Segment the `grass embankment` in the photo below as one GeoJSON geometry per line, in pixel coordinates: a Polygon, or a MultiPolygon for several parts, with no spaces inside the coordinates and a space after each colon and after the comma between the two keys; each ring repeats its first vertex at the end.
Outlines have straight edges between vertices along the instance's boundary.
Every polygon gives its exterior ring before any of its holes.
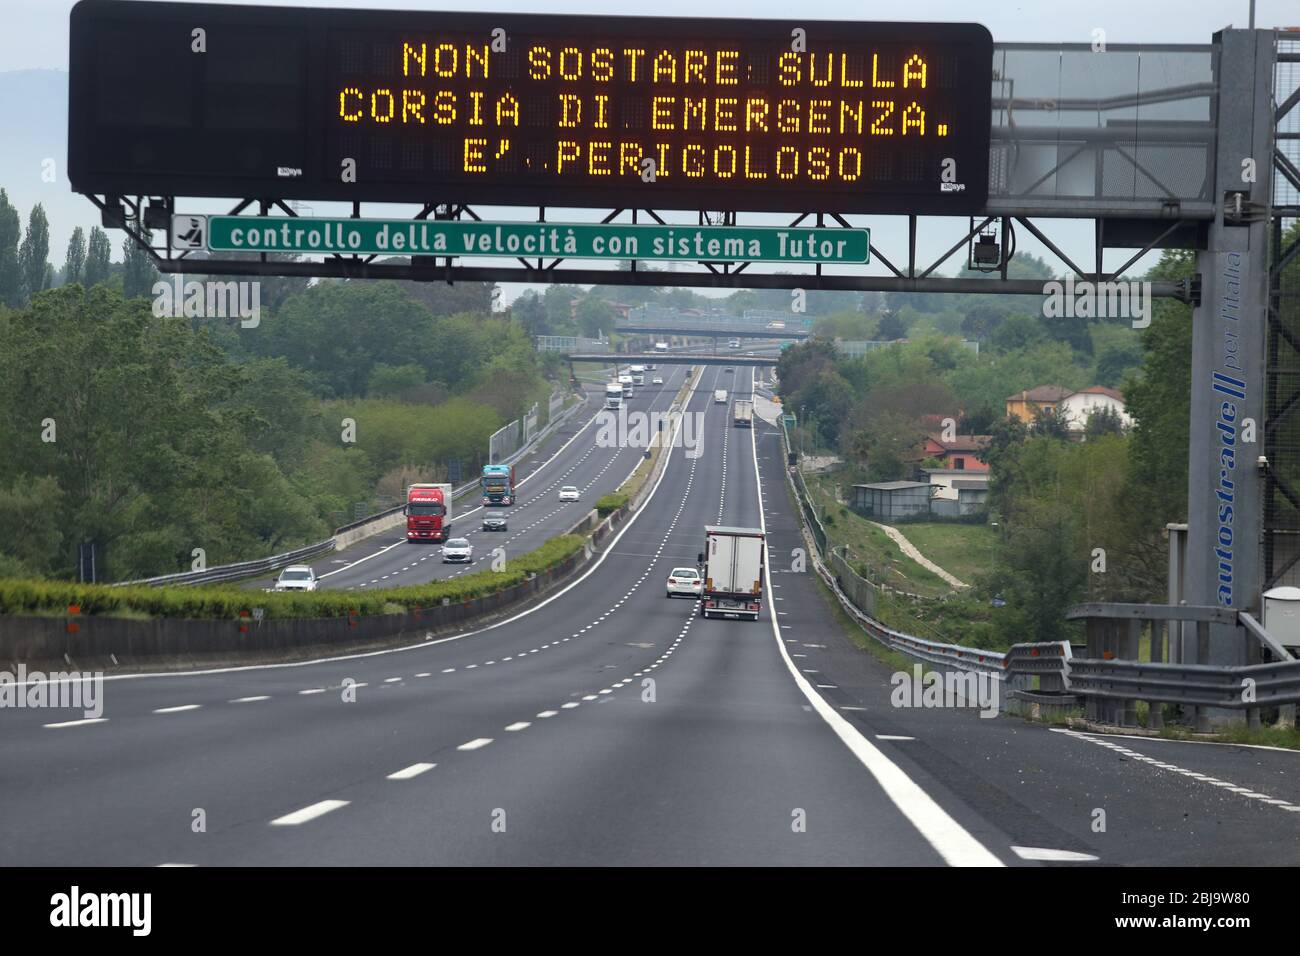
{"type": "Polygon", "coordinates": [[[262,608],[266,619],[332,617],[393,613],[416,608],[466,601],[512,587],[534,574],[549,570],[580,550],[586,538],[578,535],[561,535],[506,563],[502,571],[482,570],[458,578],[405,587],[359,591],[261,592],[232,587],[121,587],[35,580],[0,580],[0,615],[58,615],[77,605],[81,614],[141,618],[233,619],[255,607],[262,608]]]}
{"type": "MultiPolygon", "coordinates": [[[[994,637],[993,608],[965,591],[955,591],[945,580],[904,554],[898,545],[878,526],[835,500],[835,475],[806,476],[806,483],[832,546],[849,546],[856,570],[867,579],[920,597],[915,599],[886,591],[877,593],[875,617],[891,628],[924,638],[988,649],[1004,649],[1007,645],[994,637]]],[[[936,522],[897,525],[898,529],[917,547],[921,554],[968,584],[991,565],[997,532],[987,526],[936,522]]]]}
{"type": "Polygon", "coordinates": [[[986,525],[976,525],[941,522],[927,523],[920,522],[897,525],[898,529],[926,558],[967,584],[972,584],[977,576],[988,572],[992,565],[997,538],[996,530],[986,525]]]}

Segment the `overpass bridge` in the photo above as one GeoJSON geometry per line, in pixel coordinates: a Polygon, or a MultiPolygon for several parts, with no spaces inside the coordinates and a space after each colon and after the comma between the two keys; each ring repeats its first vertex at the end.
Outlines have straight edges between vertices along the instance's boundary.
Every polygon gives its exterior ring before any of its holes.
{"type": "Polygon", "coordinates": [[[613,355],[606,353],[569,353],[568,358],[570,363],[579,362],[598,362],[608,366],[613,358],[620,364],[698,365],[713,366],[742,366],[773,367],[777,365],[778,357],[747,355],[668,352],[669,353],[651,352],[652,353],[632,353],[613,355]]]}
{"type": "Polygon", "coordinates": [[[620,323],[615,326],[615,332],[634,334],[676,335],[689,337],[734,338],[805,340],[812,334],[807,330],[800,328],[773,329],[764,326],[746,325],[679,325],[668,323],[656,323],[644,324],[620,323]]]}

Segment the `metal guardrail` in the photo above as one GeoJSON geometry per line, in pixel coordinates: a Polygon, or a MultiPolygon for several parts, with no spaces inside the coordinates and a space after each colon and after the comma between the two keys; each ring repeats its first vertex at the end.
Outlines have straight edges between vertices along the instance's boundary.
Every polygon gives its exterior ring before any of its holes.
{"type": "MultiPolygon", "coordinates": [[[[145,586],[186,586],[221,583],[248,578],[329,553],[335,549],[338,536],[367,524],[381,521],[402,511],[405,507],[404,503],[336,528],[332,537],[295,550],[263,558],[223,565],[198,571],[181,572],[144,579],[120,582],[112,586],[140,585],[145,586]]],[[[580,407],[580,402],[565,410],[551,421],[526,444],[511,454],[501,463],[510,464],[527,454],[538,443],[547,437],[580,407]]],[[[456,500],[479,486],[477,478],[453,489],[451,499],[456,500]]]]}
{"type": "Polygon", "coordinates": [[[1258,726],[1261,707],[1292,706],[1300,701],[1300,663],[1250,613],[1216,606],[1087,603],[1069,609],[1066,619],[1087,621],[1087,656],[1070,660],[1064,674],[1066,688],[1087,700],[1087,717],[1105,723],[1130,726],[1137,724],[1136,705],[1141,700],[1148,705],[1147,726],[1155,730],[1163,726],[1162,705],[1168,703],[1190,708],[1197,732],[1210,731],[1209,708],[1244,712],[1250,726],[1258,726]],[[1247,643],[1245,659],[1258,658],[1262,649],[1278,660],[1227,666],[1208,663],[1212,626],[1236,628],[1247,643]],[[1149,625],[1149,661],[1138,660],[1145,625],[1149,625]],[[1195,624],[1195,637],[1182,637],[1183,624],[1195,624]],[[1166,661],[1164,625],[1168,626],[1169,649],[1166,661]]]}

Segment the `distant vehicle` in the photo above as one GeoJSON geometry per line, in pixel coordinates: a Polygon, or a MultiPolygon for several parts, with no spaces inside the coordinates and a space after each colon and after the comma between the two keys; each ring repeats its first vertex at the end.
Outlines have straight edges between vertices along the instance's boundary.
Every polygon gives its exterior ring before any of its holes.
{"type": "Polygon", "coordinates": [[[766,327],[768,329],[784,330],[786,326],[784,321],[775,321],[767,323],[766,327]]]}
{"type": "Polygon", "coordinates": [[[417,484],[408,486],[407,501],[405,509],[408,541],[446,541],[451,528],[451,503],[452,485],[444,483],[417,484]]]}
{"type": "Polygon", "coordinates": [[[443,563],[456,563],[473,562],[473,547],[466,538],[455,538],[448,541],[441,550],[443,563]]]}
{"type": "Polygon", "coordinates": [[[623,385],[618,382],[606,383],[605,390],[605,398],[604,407],[607,409],[617,409],[621,408],[623,399],[624,391],[623,385]]]}
{"type": "Polygon", "coordinates": [[[644,386],[645,382],[644,378],[646,369],[641,365],[634,365],[630,367],[629,371],[634,385],[639,386],[644,386]]]}
{"type": "Polygon", "coordinates": [[[705,526],[705,549],[698,557],[703,570],[704,583],[701,595],[703,602],[702,613],[704,617],[730,616],[759,620],[764,569],[764,532],[757,528],[705,526]]]}
{"type": "Polygon", "coordinates": [[[318,580],[311,566],[289,566],[282,570],[279,576],[273,583],[273,590],[278,591],[317,591],[318,580]]]}
{"type": "Polygon", "coordinates": [[[732,338],[728,344],[730,348],[737,349],[741,347],[741,341],[737,338],[732,338]]]}
{"type": "Polygon", "coordinates": [[[655,375],[652,379],[652,385],[663,385],[664,383],[663,377],[659,375],[655,375]]]}
{"type": "Polygon", "coordinates": [[[503,515],[498,513],[493,513],[484,515],[482,522],[482,531],[504,531],[508,530],[507,518],[503,515]]]}
{"type": "Polygon", "coordinates": [[[623,374],[618,377],[623,390],[623,398],[629,398],[633,397],[633,380],[631,374],[623,374]]]}
{"type": "Polygon", "coordinates": [[[748,400],[736,400],[733,405],[733,423],[735,427],[752,427],[753,407],[753,402],[748,400]]]}
{"type": "Polygon", "coordinates": [[[496,464],[483,466],[480,480],[482,496],[482,505],[509,506],[515,501],[516,476],[514,467],[496,464]]]}
{"type": "Polygon", "coordinates": [[[579,489],[575,486],[565,486],[560,489],[559,496],[559,501],[578,501],[580,497],[579,489]]]}
{"type": "Polygon", "coordinates": [[[656,342],[654,349],[657,352],[667,352],[669,348],[667,342],[656,342]]]}
{"type": "Polygon", "coordinates": [[[682,593],[693,598],[701,595],[704,581],[696,569],[687,567],[679,567],[672,570],[667,580],[666,587],[666,597],[671,598],[682,593]]]}
{"type": "Polygon", "coordinates": [[[714,400],[715,404],[725,404],[727,401],[727,391],[722,389],[714,391],[714,400]]]}
{"type": "Polygon", "coordinates": [[[727,367],[724,369],[724,373],[729,374],[734,374],[735,370],[734,367],[727,367]]]}

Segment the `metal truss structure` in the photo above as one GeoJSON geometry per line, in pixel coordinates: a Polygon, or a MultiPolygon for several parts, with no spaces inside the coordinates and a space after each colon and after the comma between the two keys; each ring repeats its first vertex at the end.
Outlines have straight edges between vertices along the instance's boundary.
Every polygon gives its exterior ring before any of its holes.
{"type": "MultiPolygon", "coordinates": [[[[1204,247],[1207,226],[1217,211],[1211,188],[1216,130],[1213,122],[1215,45],[1113,45],[1099,51],[1086,44],[996,44],[988,201],[984,214],[956,232],[946,252],[930,263],[917,259],[917,231],[923,217],[907,216],[907,248],[870,250],[886,275],[842,267],[781,274],[755,272],[745,262],[703,262],[666,274],[633,261],[620,271],[568,265],[564,259],[519,259],[509,266],[468,266],[453,258],[332,255],[312,262],[267,256],[216,258],[171,250],[166,240],[156,245],[153,232],[167,230],[181,196],[92,196],[107,226],[123,228],[164,273],[209,275],[281,275],[453,282],[555,283],[728,288],[1042,294],[1042,281],[1009,278],[1018,227],[1038,239],[1077,281],[1116,282],[1150,250],[1204,247]],[[1092,220],[1095,251],[1089,269],[1074,261],[1046,234],[1044,219],[1092,220]],[[989,278],[944,277],[937,271],[982,236],[997,261],[966,264],[991,274],[989,278]],[[1102,258],[1107,249],[1136,250],[1119,268],[1106,272],[1102,258]],[[1147,86],[1149,73],[1162,77],[1159,85],[1147,86]]],[[[227,214],[298,217],[297,204],[273,196],[240,200],[227,214]]],[[[413,219],[482,219],[469,205],[427,201],[413,219]]],[[[834,211],[811,211],[794,216],[789,227],[851,228],[849,220],[834,211]]],[[[654,209],[610,209],[599,222],[668,222],[654,209]]],[[[1193,283],[1155,282],[1151,294],[1195,303],[1198,293],[1193,283]]],[[[697,211],[699,225],[739,225],[740,213],[697,211]]],[[[516,207],[522,221],[547,222],[548,207],[516,207]]],[[[351,216],[363,218],[362,203],[353,203],[351,216]]]]}

